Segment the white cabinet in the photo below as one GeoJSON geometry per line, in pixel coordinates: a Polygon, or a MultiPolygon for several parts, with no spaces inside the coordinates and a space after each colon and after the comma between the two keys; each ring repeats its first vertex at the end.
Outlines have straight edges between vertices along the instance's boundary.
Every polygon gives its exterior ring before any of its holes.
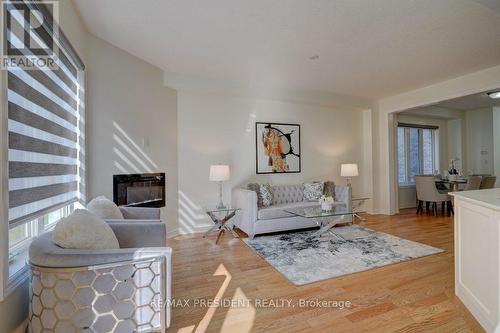
{"type": "Polygon", "coordinates": [[[500,202],[500,189],[460,192],[451,193],[455,198],[455,216],[454,220],[455,236],[455,293],[472,314],[487,332],[500,332],[500,202]]]}

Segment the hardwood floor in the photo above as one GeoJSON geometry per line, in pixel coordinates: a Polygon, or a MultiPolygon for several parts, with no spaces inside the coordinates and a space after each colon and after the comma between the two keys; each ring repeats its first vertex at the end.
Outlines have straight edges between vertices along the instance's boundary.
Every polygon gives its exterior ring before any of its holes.
{"type": "Polygon", "coordinates": [[[484,332],[479,325],[454,295],[453,218],[423,214],[417,215],[412,208],[396,216],[366,215],[367,221],[359,224],[372,229],[444,249],[443,253],[299,287],[295,286],[249,248],[240,240],[225,233],[220,240],[219,245],[215,245],[215,233],[205,239],[200,235],[179,236],[167,242],[173,249],[173,294],[178,303],[173,307],[172,324],[168,332],[381,332],[484,332]],[[335,308],[308,306],[300,306],[300,300],[350,301],[353,307],[335,308]],[[221,307],[204,307],[202,302],[221,299],[221,307]],[[264,300],[283,301],[282,307],[265,307],[264,300]],[[223,303],[234,299],[233,307],[223,303]],[[286,306],[286,300],[291,301],[293,306],[286,306]],[[184,306],[182,302],[188,302],[189,307],[184,306]]]}

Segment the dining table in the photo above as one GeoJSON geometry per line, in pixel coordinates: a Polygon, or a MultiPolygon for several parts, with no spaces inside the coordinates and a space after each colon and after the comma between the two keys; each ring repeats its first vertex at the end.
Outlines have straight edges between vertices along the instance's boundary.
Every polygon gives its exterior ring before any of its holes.
{"type": "Polygon", "coordinates": [[[467,184],[467,178],[461,177],[453,179],[445,178],[438,179],[440,178],[436,178],[435,182],[438,189],[439,190],[448,190],[451,192],[455,192],[459,190],[459,186],[462,184],[467,184]]]}

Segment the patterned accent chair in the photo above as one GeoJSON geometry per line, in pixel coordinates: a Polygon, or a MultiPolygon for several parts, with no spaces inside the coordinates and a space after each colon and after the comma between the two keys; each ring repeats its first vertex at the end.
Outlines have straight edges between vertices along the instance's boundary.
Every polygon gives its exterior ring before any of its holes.
{"type": "Polygon", "coordinates": [[[164,332],[170,323],[171,277],[171,248],[165,247],[166,237],[165,224],[154,221],[120,220],[107,222],[113,230],[120,244],[120,249],[106,250],[88,250],[66,249],[59,247],[52,242],[52,233],[48,232],[35,239],[29,247],[30,282],[29,331],[34,333],[43,332],[67,333],[74,332],[131,332],[154,331],[164,332]]]}
{"type": "MultiPolygon", "coordinates": [[[[314,202],[304,201],[304,187],[301,183],[291,185],[278,185],[272,186],[274,198],[272,206],[266,207],[258,207],[257,200],[257,194],[255,191],[242,188],[235,189],[233,192],[233,197],[236,207],[243,208],[236,214],[235,225],[251,237],[260,234],[306,228],[318,227],[317,223],[312,219],[296,216],[284,210],[288,208],[318,206],[318,202],[314,202]]],[[[352,208],[352,196],[350,187],[335,185],[335,199],[338,205],[345,205],[346,208],[352,208]]],[[[347,223],[352,222],[352,216],[347,216],[343,222],[347,223]]]]}

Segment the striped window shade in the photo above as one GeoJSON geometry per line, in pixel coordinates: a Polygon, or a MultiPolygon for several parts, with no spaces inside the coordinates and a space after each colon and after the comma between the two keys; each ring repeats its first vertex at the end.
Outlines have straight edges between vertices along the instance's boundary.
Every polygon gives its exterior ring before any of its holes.
{"type": "MultiPolygon", "coordinates": [[[[28,222],[54,210],[77,201],[85,202],[85,198],[84,105],[83,64],[60,29],[54,35],[54,30],[59,28],[54,24],[53,29],[46,29],[36,35],[40,43],[46,43],[53,38],[59,49],[56,69],[50,70],[46,68],[37,70],[9,69],[7,74],[8,126],[9,145],[8,150],[9,174],[9,223],[11,227],[28,222]]],[[[24,31],[16,31],[8,29],[6,36],[13,45],[20,43],[24,31]]],[[[21,23],[24,19],[19,10],[12,10],[12,16],[21,23]]],[[[52,19],[50,12],[42,8],[38,8],[48,19],[52,19]]],[[[25,22],[25,29],[29,29],[29,23],[25,22]]]]}

